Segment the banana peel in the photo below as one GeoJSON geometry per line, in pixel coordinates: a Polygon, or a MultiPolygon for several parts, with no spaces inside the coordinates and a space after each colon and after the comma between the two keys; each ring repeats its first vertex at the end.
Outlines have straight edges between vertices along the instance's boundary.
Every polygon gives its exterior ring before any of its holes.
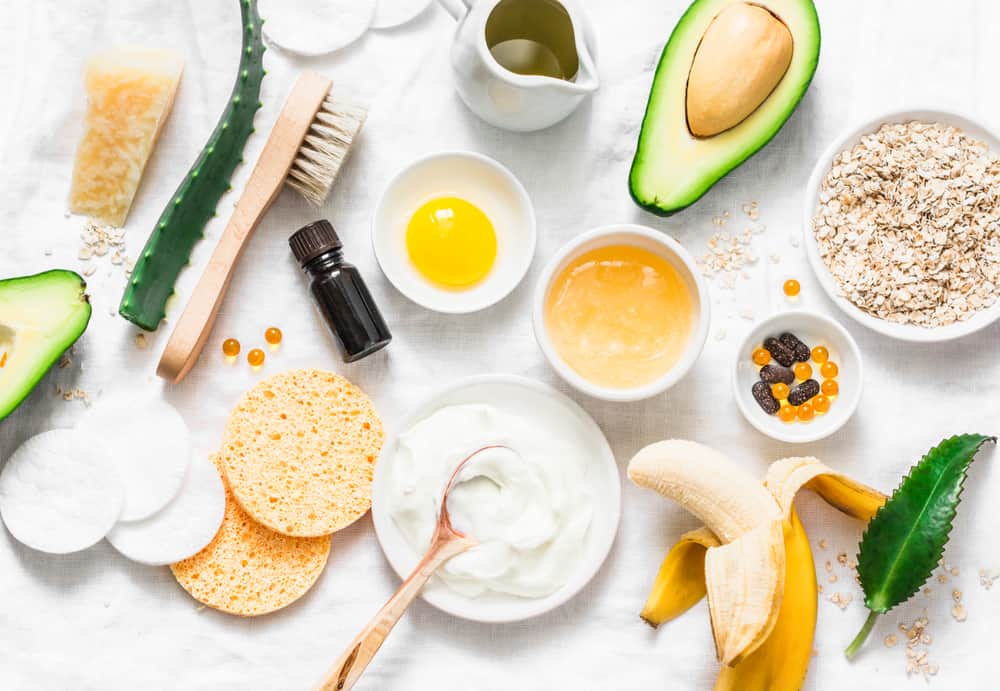
{"type": "Polygon", "coordinates": [[[746,472],[714,451],[697,443],[674,440],[655,444],[639,452],[635,474],[630,462],[629,475],[633,481],[675,500],[706,521],[707,527],[685,534],[666,556],[643,612],[643,619],[655,626],[680,616],[707,594],[718,657],[724,663],[714,691],[798,691],[805,678],[812,652],[818,597],[814,563],[808,537],[794,508],[793,499],[803,486],[816,492],[828,503],[848,515],[867,522],[887,499],[882,493],[834,471],[812,457],[782,459],[770,467],[762,487],[778,509],[778,520],[757,492],[749,489],[746,472]],[[685,475],[697,475],[707,468],[712,476],[688,483],[685,475]],[[721,485],[718,503],[710,499],[721,485]],[[721,524],[725,537],[712,529],[721,524]]]}
{"type": "Polygon", "coordinates": [[[719,539],[720,546],[708,548],[704,558],[704,571],[711,623],[718,659],[725,665],[735,664],[750,654],[765,641],[777,621],[784,584],[784,548],[781,528],[782,512],[771,493],[742,468],[717,451],[699,443],[683,440],[666,440],[648,446],[638,452],[629,463],[628,475],[635,484],[651,489],[679,503],[705,523],[705,527],[719,539]]]}
{"type": "Polygon", "coordinates": [[[653,589],[640,615],[642,619],[655,628],[678,617],[703,599],[707,593],[704,568],[706,551],[710,547],[717,547],[722,544],[714,534],[705,527],[684,534],[668,553],[661,566],[654,583],[653,589]]]}

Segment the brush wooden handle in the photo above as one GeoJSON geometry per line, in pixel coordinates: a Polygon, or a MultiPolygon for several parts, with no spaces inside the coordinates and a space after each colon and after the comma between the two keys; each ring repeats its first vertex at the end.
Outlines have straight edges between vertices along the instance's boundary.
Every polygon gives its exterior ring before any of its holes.
{"type": "Polygon", "coordinates": [[[475,540],[454,533],[435,537],[434,543],[414,570],[397,591],[369,623],[348,646],[320,683],[316,687],[316,691],[346,691],[352,688],[361,676],[395,625],[432,575],[445,561],[475,545],[475,540]]]}
{"type": "Polygon", "coordinates": [[[156,374],[175,383],[181,381],[194,365],[207,340],[241,254],[257,225],[278,195],[312,122],[333,84],[329,79],[315,72],[305,72],[300,76],[289,95],[229,221],[184,311],[173,330],[158,365],[156,374]]]}

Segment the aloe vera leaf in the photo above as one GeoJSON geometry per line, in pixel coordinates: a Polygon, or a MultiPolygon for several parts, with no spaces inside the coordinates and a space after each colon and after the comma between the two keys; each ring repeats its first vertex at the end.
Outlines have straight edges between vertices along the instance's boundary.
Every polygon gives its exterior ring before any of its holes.
{"type": "Polygon", "coordinates": [[[260,89],[264,74],[263,61],[262,21],[257,10],[257,0],[239,0],[242,24],[242,48],[239,70],[228,104],[207,143],[164,209],[136,263],[120,304],[119,314],[146,331],[155,331],[165,316],[166,303],[172,294],[180,271],[187,265],[194,246],[204,235],[204,228],[215,213],[219,200],[231,187],[230,182],[236,167],[242,162],[244,148],[249,137],[254,131],[254,115],[260,107],[260,89]]]}
{"type": "Polygon", "coordinates": [[[946,439],[926,454],[910,471],[890,498],[869,523],[860,543],[857,570],[865,596],[865,603],[871,612],[862,630],[845,652],[851,658],[863,644],[874,625],[877,616],[906,601],[924,585],[942,558],[961,496],[968,469],[979,449],[987,442],[996,441],[995,437],[976,434],[965,434],[946,439]]]}

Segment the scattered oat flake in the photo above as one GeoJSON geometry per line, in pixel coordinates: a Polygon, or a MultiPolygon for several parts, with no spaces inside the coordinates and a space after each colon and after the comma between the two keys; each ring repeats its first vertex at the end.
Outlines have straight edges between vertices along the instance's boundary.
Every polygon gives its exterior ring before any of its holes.
{"type": "Polygon", "coordinates": [[[991,589],[998,578],[1000,578],[1000,573],[994,573],[987,569],[979,569],[979,582],[982,587],[987,590],[991,589]]]}
{"type": "Polygon", "coordinates": [[[147,341],[145,335],[141,333],[137,333],[135,337],[135,344],[137,348],[141,349],[145,349],[147,346],[147,341]]]}
{"type": "Polygon", "coordinates": [[[954,619],[959,622],[964,622],[967,617],[967,612],[965,607],[961,604],[955,604],[951,609],[951,614],[954,619]]]}
{"type": "Polygon", "coordinates": [[[898,642],[898,637],[894,634],[889,634],[884,640],[884,645],[887,647],[895,647],[898,642]]]}
{"type": "Polygon", "coordinates": [[[825,539],[821,539],[818,544],[819,548],[819,549],[823,550],[827,549],[828,545],[828,541],[825,539]]]}

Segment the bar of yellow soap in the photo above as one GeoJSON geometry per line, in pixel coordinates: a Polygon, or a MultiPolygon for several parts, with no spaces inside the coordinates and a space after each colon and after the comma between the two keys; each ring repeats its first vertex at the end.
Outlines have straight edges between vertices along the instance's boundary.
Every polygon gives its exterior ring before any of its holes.
{"type": "Polygon", "coordinates": [[[77,149],[70,198],[70,210],[114,226],[124,224],[145,167],[160,131],[170,111],[183,68],[183,59],[172,51],[146,48],[118,48],[95,55],[87,62],[84,78],[88,101],[84,135],[77,149]]]}

